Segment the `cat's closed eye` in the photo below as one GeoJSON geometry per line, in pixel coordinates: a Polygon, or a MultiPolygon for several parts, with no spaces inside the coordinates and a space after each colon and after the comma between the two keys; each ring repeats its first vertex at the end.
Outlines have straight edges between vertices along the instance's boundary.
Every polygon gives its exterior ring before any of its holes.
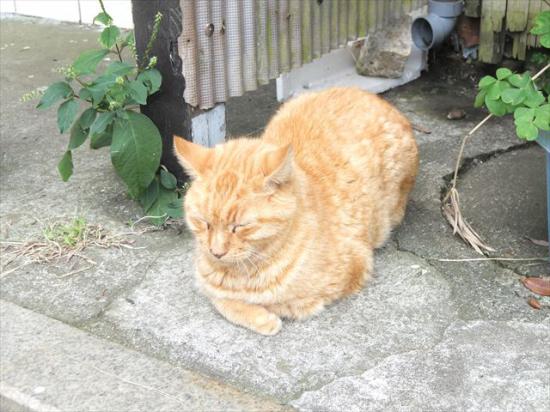
{"type": "Polygon", "coordinates": [[[194,225],[195,226],[199,229],[204,229],[209,230],[211,229],[211,225],[209,222],[202,218],[201,217],[193,216],[194,217],[190,217],[190,219],[194,225]]]}
{"type": "Polygon", "coordinates": [[[232,233],[236,233],[238,230],[243,228],[249,225],[250,224],[233,224],[229,226],[230,230],[232,233]]]}

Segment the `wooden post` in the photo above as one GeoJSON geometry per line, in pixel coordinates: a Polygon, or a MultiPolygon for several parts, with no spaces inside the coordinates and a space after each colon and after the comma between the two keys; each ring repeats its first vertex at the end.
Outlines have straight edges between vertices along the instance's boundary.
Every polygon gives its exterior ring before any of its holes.
{"type": "Polygon", "coordinates": [[[151,119],[159,129],[163,142],[163,149],[161,161],[177,178],[180,183],[184,182],[188,179],[173,153],[173,135],[179,135],[191,141],[191,123],[190,110],[183,97],[185,86],[185,80],[182,74],[182,62],[178,52],[178,40],[182,31],[182,13],[179,0],[132,0],[132,8],[135,30],[136,45],[138,57],[143,55],[151,35],[154,18],[157,12],[161,12],[163,16],[157,39],[151,52],[151,56],[156,56],[158,62],[156,68],[162,73],[162,84],[160,90],[149,98],[147,106],[141,106],[141,111],[151,119]]]}
{"type": "Polygon", "coordinates": [[[506,8],[507,2],[504,0],[502,1],[483,1],[481,5],[480,45],[479,50],[479,60],[488,63],[499,63],[502,58],[504,46],[505,33],[504,20],[506,13],[506,8]]]}

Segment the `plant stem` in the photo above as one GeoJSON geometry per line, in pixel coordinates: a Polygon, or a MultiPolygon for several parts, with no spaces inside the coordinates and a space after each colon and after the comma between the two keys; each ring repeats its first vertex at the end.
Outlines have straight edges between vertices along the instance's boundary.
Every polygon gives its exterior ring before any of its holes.
{"type": "Polygon", "coordinates": [[[103,13],[107,14],[108,16],[108,14],[105,9],[103,2],[103,0],[98,0],[103,13]]]}
{"type": "Polygon", "coordinates": [[[81,86],[86,87],[88,87],[88,84],[87,84],[78,78],[76,77],[73,79],[78,82],[81,86]]]}
{"type": "Polygon", "coordinates": [[[122,62],[123,62],[122,55],[121,57],[121,52],[118,45],[119,44],[115,44],[117,55],[118,53],[119,61],[122,62]]]}

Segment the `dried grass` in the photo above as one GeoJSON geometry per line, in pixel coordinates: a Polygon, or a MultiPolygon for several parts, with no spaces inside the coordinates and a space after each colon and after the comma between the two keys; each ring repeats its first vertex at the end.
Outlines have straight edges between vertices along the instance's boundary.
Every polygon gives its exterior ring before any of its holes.
{"type": "Polygon", "coordinates": [[[33,263],[46,264],[61,264],[69,267],[70,271],[58,277],[67,277],[93,268],[97,263],[83,253],[85,249],[92,247],[104,249],[110,248],[125,249],[136,249],[133,245],[135,241],[127,236],[143,233],[147,230],[113,234],[102,226],[97,224],[90,224],[81,218],[74,218],[70,222],[58,221],[44,225],[41,238],[23,241],[0,240],[0,253],[2,260],[0,267],[0,278],[12,273],[25,266],[33,263]]]}

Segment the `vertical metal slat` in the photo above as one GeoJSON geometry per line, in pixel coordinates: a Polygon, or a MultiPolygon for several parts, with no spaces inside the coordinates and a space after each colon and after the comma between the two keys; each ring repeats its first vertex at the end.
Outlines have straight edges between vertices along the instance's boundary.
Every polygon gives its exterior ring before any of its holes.
{"type": "Polygon", "coordinates": [[[331,37],[330,33],[331,21],[331,14],[330,16],[331,8],[331,4],[326,1],[319,5],[321,16],[321,53],[323,54],[327,53],[330,49],[331,45],[331,40],[330,42],[331,37]]]}
{"type": "Polygon", "coordinates": [[[278,3],[279,6],[278,11],[279,47],[279,67],[281,73],[287,73],[290,69],[289,37],[289,13],[288,0],[279,0],[278,3]]]}
{"type": "Polygon", "coordinates": [[[313,19],[312,0],[304,0],[301,4],[302,7],[301,12],[301,36],[302,58],[302,63],[307,63],[311,61],[313,57],[313,46],[312,29],[313,19]]]}
{"type": "Polygon", "coordinates": [[[279,56],[279,44],[278,11],[278,5],[277,0],[268,0],[267,33],[268,43],[269,73],[269,78],[272,79],[277,77],[280,71],[279,56]]]}
{"type": "Polygon", "coordinates": [[[214,27],[214,31],[212,36],[213,48],[213,70],[214,92],[214,97],[216,102],[222,102],[227,100],[227,87],[226,70],[225,47],[224,7],[224,2],[220,1],[216,1],[211,4],[212,23],[214,27]]]}
{"type": "Polygon", "coordinates": [[[212,38],[213,32],[213,24],[211,23],[210,2],[198,1],[195,4],[195,10],[196,28],[198,51],[197,57],[199,93],[200,107],[211,107],[214,105],[213,64],[212,38]]]}
{"type": "Polygon", "coordinates": [[[268,48],[269,42],[267,30],[268,14],[267,0],[257,0],[256,7],[257,12],[256,21],[256,33],[257,55],[257,76],[259,84],[267,84],[269,81],[269,65],[268,48]]]}
{"type": "Polygon", "coordinates": [[[182,69],[186,84],[184,93],[184,97],[187,103],[196,107],[199,103],[196,66],[197,52],[196,47],[195,18],[194,1],[180,0],[180,5],[182,12],[182,32],[178,42],[179,55],[184,63],[182,69]]]}
{"type": "Polygon", "coordinates": [[[321,7],[316,0],[311,0],[312,16],[312,25],[313,49],[312,58],[320,58],[322,51],[322,31],[321,7]]]}
{"type": "MultiPolygon", "coordinates": [[[[227,73],[228,88],[229,96],[238,96],[242,95],[244,91],[242,77],[242,40],[241,19],[242,15],[241,2],[234,2],[232,1],[227,3],[226,16],[226,51],[227,73]]],[[[205,0],[196,0],[200,2],[205,0]]]]}
{"type": "Polygon", "coordinates": [[[348,40],[352,40],[356,38],[358,34],[358,0],[350,0],[348,7],[348,40]]]}
{"type": "Polygon", "coordinates": [[[242,17],[241,21],[242,27],[241,32],[243,36],[242,42],[243,50],[242,60],[243,58],[242,70],[243,82],[245,91],[255,90],[257,88],[256,65],[256,30],[255,7],[255,0],[242,0],[242,10],[241,8],[242,17]]]}
{"type": "Polygon", "coordinates": [[[302,18],[301,17],[301,0],[290,0],[289,5],[289,12],[287,17],[289,28],[290,61],[292,69],[302,66],[302,50],[301,27],[302,18]]]}
{"type": "Polygon", "coordinates": [[[348,36],[348,6],[349,0],[340,0],[339,3],[339,18],[338,23],[339,21],[338,36],[338,45],[341,46],[346,44],[348,36]]]}

